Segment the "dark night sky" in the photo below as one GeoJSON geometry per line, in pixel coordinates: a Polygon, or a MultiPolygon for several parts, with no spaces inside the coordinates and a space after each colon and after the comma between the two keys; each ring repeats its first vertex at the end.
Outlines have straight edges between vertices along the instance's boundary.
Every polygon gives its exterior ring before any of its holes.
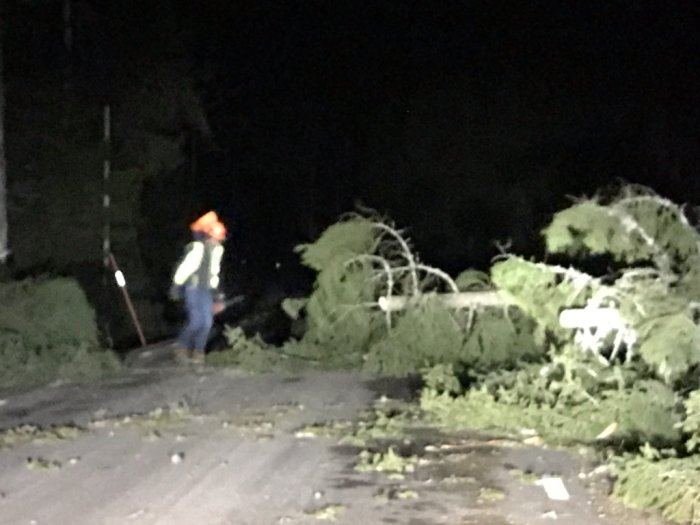
{"type": "MultiPolygon", "coordinates": [[[[431,2],[318,0],[302,2],[170,1],[121,0],[117,2],[74,0],[76,41],[73,61],[81,82],[105,94],[120,62],[148,64],[164,59],[186,60],[195,79],[212,129],[211,140],[199,143],[195,174],[200,208],[216,207],[232,226],[231,250],[259,260],[291,257],[291,246],[310,239],[359,199],[409,227],[424,258],[454,272],[473,265],[484,266],[495,252],[490,241],[513,237],[522,252],[537,253],[534,237],[552,212],[566,204],[566,194],[589,193],[618,179],[647,184],[666,196],[695,205],[699,188],[696,171],[700,158],[700,3],[667,1],[544,2],[454,1],[431,2]]],[[[61,66],[60,4],[48,2],[19,3],[9,11],[6,38],[7,77],[22,76],[29,68],[37,81],[61,66]]],[[[191,166],[178,176],[193,177],[191,166]]]]}

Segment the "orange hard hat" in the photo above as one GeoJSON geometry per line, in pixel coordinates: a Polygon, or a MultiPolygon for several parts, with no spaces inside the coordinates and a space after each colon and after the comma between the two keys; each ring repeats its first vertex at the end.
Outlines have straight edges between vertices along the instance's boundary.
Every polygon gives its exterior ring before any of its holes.
{"type": "Polygon", "coordinates": [[[208,230],[210,230],[213,224],[219,222],[217,214],[213,211],[209,211],[203,215],[190,225],[191,231],[196,232],[201,232],[208,233],[208,230]]]}
{"type": "Polygon", "coordinates": [[[209,236],[218,241],[222,241],[226,239],[226,235],[227,233],[226,228],[224,224],[217,220],[216,222],[212,224],[208,231],[206,232],[209,236]]]}

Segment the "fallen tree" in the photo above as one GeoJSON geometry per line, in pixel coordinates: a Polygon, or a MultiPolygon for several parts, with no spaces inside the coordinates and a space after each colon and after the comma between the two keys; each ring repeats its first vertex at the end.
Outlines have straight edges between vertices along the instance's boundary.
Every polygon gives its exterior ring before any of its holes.
{"type": "MultiPolygon", "coordinates": [[[[287,342],[277,350],[278,357],[285,362],[303,360],[307,365],[328,368],[353,367],[388,375],[414,374],[440,363],[449,363],[457,370],[512,365],[520,359],[535,359],[542,353],[532,338],[534,323],[518,311],[506,316],[502,311],[495,313],[485,310],[486,302],[503,307],[482,273],[466,272],[455,280],[441,270],[424,264],[412,248],[410,239],[389,220],[370,211],[363,215],[350,214],[329,228],[313,243],[298,248],[303,263],[317,272],[313,293],[304,301],[286,301],[283,306],[292,318],[306,317],[306,330],[301,340],[287,342]],[[446,291],[460,295],[463,288],[480,287],[481,291],[463,292],[482,297],[466,309],[455,310],[441,300],[451,295],[439,293],[446,291]]],[[[237,334],[231,333],[233,356],[213,358],[218,361],[235,362],[242,359],[254,368],[269,366],[270,349],[260,345],[259,367],[254,361],[250,345],[242,344],[237,334]]]]}
{"type": "MultiPolygon", "coordinates": [[[[659,510],[663,515],[680,523],[699,523],[700,503],[694,490],[700,483],[697,467],[697,411],[700,340],[696,300],[699,289],[700,237],[680,207],[644,188],[629,187],[613,197],[582,200],[556,214],[543,233],[548,252],[570,261],[568,267],[529,261],[515,255],[504,256],[491,267],[491,281],[509,304],[513,304],[537,323],[536,339],[546,350],[547,359],[542,363],[474,374],[459,396],[435,386],[424,389],[421,405],[438,423],[454,428],[480,428],[512,431],[514,436],[534,433],[549,441],[568,444],[583,443],[619,451],[641,450],[617,457],[615,496],[627,504],[659,510]],[[588,274],[577,264],[597,255],[611,258],[613,269],[604,275],[588,274]]],[[[441,378],[439,384],[451,384],[449,378],[441,378]]]]}
{"type": "MultiPolygon", "coordinates": [[[[433,422],[451,428],[477,428],[510,432],[514,437],[535,436],[556,443],[589,445],[620,454],[615,461],[616,496],[627,503],[654,508],[675,521],[697,523],[698,498],[681,496],[700,484],[697,465],[700,348],[699,306],[700,286],[700,237],[680,207],[642,188],[630,187],[611,197],[582,200],[556,214],[542,233],[549,253],[569,263],[557,265],[527,260],[514,254],[503,254],[493,265],[488,276],[470,270],[453,279],[440,270],[423,264],[412,250],[410,240],[390,222],[373,214],[351,215],[331,227],[315,242],[300,248],[303,262],[318,272],[313,294],[304,302],[286,305],[292,316],[306,315],[308,329],[301,340],[284,344],[276,358],[326,367],[353,366],[388,375],[423,373],[425,382],[420,405],[433,422]],[[586,258],[608,256],[611,270],[601,276],[584,271],[586,258]],[[658,482],[672,475],[674,483],[658,482]]],[[[261,352],[273,353],[233,334],[236,345],[248,363],[261,352]]]]}
{"type": "MultiPolygon", "coordinates": [[[[468,309],[488,307],[496,307],[503,308],[512,303],[497,290],[482,290],[484,291],[456,292],[440,294],[434,294],[435,298],[444,304],[447,308],[462,309],[468,309]]],[[[381,296],[378,300],[378,306],[385,312],[395,312],[416,306],[422,297],[396,296],[381,296]]]]}

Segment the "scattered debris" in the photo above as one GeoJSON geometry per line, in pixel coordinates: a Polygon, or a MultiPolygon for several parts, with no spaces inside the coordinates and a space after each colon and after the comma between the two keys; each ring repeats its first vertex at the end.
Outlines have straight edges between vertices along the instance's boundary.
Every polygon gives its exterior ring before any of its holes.
{"type": "Polygon", "coordinates": [[[610,465],[604,464],[599,466],[587,473],[585,472],[580,472],[578,476],[580,480],[581,479],[585,479],[598,476],[605,476],[610,474],[610,465]]]}
{"type": "Polygon", "coordinates": [[[543,438],[537,435],[535,436],[529,437],[523,440],[523,443],[527,445],[534,446],[543,446],[544,442],[543,438]]]}
{"type": "MultiPolygon", "coordinates": [[[[299,410],[304,410],[301,405],[291,403],[289,404],[279,404],[263,409],[251,409],[238,411],[235,415],[229,415],[221,424],[222,428],[235,430],[245,434],[251,434],[256,440],[262,440],[270,438],[274,436],[280,423],[286,417],[294,413],[299,410]]],[[[312,437],[311,435],[307,435],[300,430],[295,437],[312,437]]]]}
{"type": "Polygon", "coordinates": [[[54,471],[62,468],[62,463],[56,460],[50,460],[40,457],[28,457],[26,461],[26,465],[29,470],[33,470],[54,471]]]}
{"type": "Polygon", "coordinates": [[[345,511],[346,507],[341,504],[332,504],[313,510],[305,512],[306,514],[315,518],[318,520],[329,521],[336,521],[339,514],[345,511]]]}
{"type": "Polygon", "coordinates": [[[331,438],[344,440],[349,439],[355,434],[355,423],[348,421],[330,421],[330,422],[315,424],[304,427],[296,431],[294,435],[299,439],[322,438],[331,438]]]}
{"type": "Polygon", "coordinates": [[[476,478],[469,476],[458,476],[453,474],[443,478],[439,482],[448,485],[463,484],[476,484],[477,482],[476,478]]]}
{"type": "Polygon", "coordinates": [[[397,491],[396,495],[398,499],[403,500],[414,499],[418,499],[418,494],[415,490],[405,489],[397,491]]]}
{"type": "Polygon", "coordinates": [[[162,433],[157,430],[154,429],[149,432],[144,436],[144,440],[148,442],[153,442],[161,440],[163,437],[162,433]]]}
{"type": "Polygon", "coordinates": [[[543,477],[536,481],[535,480],[535,485],[543,487],[543,488],[549,499],[560,501],[568,501],[570,497],[565,485],[560,477],[543,477]]]}
{"type": "MultiPolygon", "coordinates": [[[[172,405],[167,407],[159,407],[149,412],[141,414],[130,414],[118,416],[111,418],[102,418],[93,420],[88,427],[92,429],[102,429],[107,428],[114,429],[126,427],[133,428],[140,428],[146,431],[145,440],[154,441],[162,437],[161,433],[159,429],[164,426],[176,426],[195,419],[196,416],[190,412],[188,408],[182,405],[172,405]]],[[[99,413],[104,414],[104,409],[100,409],[99,413]]],[[[113,430],[110,430],[110,436],[113,436],[113,430]]]]}
{"type": "Polygon", "coordinates": [[[296,431],[294,435],[297,438],[302,439],[306,439],[319,437],[319,434],[315,432],[310,431],[306,429],[296,431]]]}
{"type": "Polygon", "coordinates": [[[27,443],[33,443],[37,444],[42,443],[73,439],[77,438],[84,430],[76,426],[58,426],[46,428],[41,428],[35,425],[21,425],[21,426],[0,432],[0,449],[16,446],[27,443]]]}
{"type": "Polygon", "coordinates": [[[371,472],[369,471],[383,472],[391,474],[401,474],[414,472],[416,464],[418,460],[417,456],[403,457],[396,453],[393,447],[389,447],[386,453],[377,452],[373,453],[367,450],[363,450],[359,455],[360,460],[354,469],[360,472],[371,472]]]}
{"type": "Polygon", "coordinates": [[[536,483],[538,479],[538,476],[531,472],[526,472],[522,470],[518,469],[512,469],[508,472],[523,484],[531,485],[536,483]]]}
{"type": "Polygon", "coordinates": [[[535,429],[529,428],[520,428],[519,433],[523,436],[528,437],[532,437],[537,436],[537,432],[535,429]]]}
{"type": "Polygon", "coordinates": [[[494,488],[486,487],[482,487],[479,492],[478,502],[494,502],[503,500],[505,497],[505,493],[501,490],[494,488]]]}
{"type": "Polygon", "coordinates": [[[604,429],[601,433],[596,436],[596,440],[604,440],[608,438],[614,434],[617,429],[618,425],[617,422],[613,422],[604,429]]]}
{"type": "Polygon", "coordinates": [[[448,463],[461,463],[468,460],[473,453],[471,452],[464,453],[452,453],[448,454],[443,457],[443,462],[448,463]]]}
{"type": "Polygon", "coordinates": [[[390,486],[392,487],[384,487],[378,490],[374,495],[374,499],[379,503],[385,504],[392,500],[401,500],[418,499],[419,496],[417,491],[403,487],[390,486]]]}

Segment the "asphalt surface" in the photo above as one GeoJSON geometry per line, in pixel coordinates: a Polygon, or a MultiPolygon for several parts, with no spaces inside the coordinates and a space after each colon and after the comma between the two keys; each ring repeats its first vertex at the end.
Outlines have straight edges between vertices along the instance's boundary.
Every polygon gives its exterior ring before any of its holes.
{"type": "Polygon", "coordinates": [[[307,425],[355,419],[377,399],[410,396],[406,382],[374,379],[353,373],[309,373],[295,376],[247,375],[237,371],[177,366],[171,360],[169,345],[157,345],[130,355],[127,373],[97,385],[56,385],[25,391],[0,391],[0,428],[4,430],[0,447],[0,524],[66,525],[127,524],[143,525],[218,524],[240,525],[333,523],[344,524],[409,524],[536,525],[548,523],[606,525],[615,523],[660,524],[660,520],[610,504],[604,493],[607,487],[604,473],[596,477],[582,458],[570,453],[465,434],[459,436],[423,435],[404,441],[405,448],[422,456],[415,470],[398,480],[379,472],[356,472],[358,449],[340,445],[336,438],[311,437],[298,431],[307,425]],[[565,501],[551,500],[537,481],[546,476],[560,477],[570,498],[565,501]]]}

